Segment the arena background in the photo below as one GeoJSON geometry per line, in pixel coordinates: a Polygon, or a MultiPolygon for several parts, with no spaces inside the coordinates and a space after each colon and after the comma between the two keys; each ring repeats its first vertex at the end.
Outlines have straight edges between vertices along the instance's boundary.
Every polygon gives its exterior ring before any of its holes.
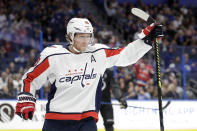
{"type": "MultiPolygon", "coordinates": [[[[164,26],[165,38],[159,41],[161,65],[161,72],[163,104],[170,100],[171,104],[164,110],[164,126],[167,131],[197,131],[197,52],[197,18],[197,0],[0,0],[0,94],[0,131],[40,131],[44,121],[45,106],[48,92],[50,88],[50,84],[46,83],[41,90],[37,91],[36,96],[38,100],[35,115],[32,121],[24,121],[14,114],[15,111],[16,97],[21,87],[21,77],[27,69],[34,65],[39,56],[39,53],[46,47],[55,44],[67,44],[65,39],[66,27],[66,22],[73,17],[87,17],[92,23],[94,27],[95,38],[95,42],[103,43],[111,47],[121,47],[136,39],[138,34],[142,28],[146,27],[146,23],[130,13],[131,8],[135,7],[143,9],[164,26]]],[[[117,68],[116,72],[120,87],[125,97],[127,97],[128,105],[135,106],[141,106],[149,108],[158,108],[157,95],[157,90],[155,72],[154,51],[152,50],[143,57],[137,64],[124,68],[117,68]],[[143,79],[139,76],[143,74],[143,79]]],[[[115,124],[116,131],[154,131],[159,130],[159,114],[157,110],[139,109],[130,107],[126,109],[122,109],[118,106],[114,106],[115,124]]],[[[99,131],[104,131],[102,117],[101,116],[98,125],[99,131]]],[[[118,103],[115,99],[112,103],[118,103]]]]}

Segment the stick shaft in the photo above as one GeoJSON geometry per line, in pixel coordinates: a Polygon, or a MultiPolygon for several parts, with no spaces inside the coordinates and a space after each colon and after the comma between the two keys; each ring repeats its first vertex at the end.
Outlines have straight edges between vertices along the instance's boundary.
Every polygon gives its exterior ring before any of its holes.
{"type": "MultiPolygon", "coordinates": [[[[160,110],[158,108],[154,108],[144,107],[132,105],[128,105],[128,107],[136,108],[141,109],[145,109],[156,110],[160,110]]],[[[101,101],[101,104],[106,105],[110,105],[121,106],[121,104],[119,104],[108,102],[101,101]]],[[[171,101],[169,101],[165,104],[166,105],[162,107],[163,111],[165,109],[170,105],[171,101]]]]}
{"type": "MultiPolygon", "coordinates": [[[[158,42],[156,38],[155,41],[155,53],[156,69],[157,78],[158,92],[158,97],[159,109],[160,125],[160,130],[163,131],[164,131],[163,117],[162,104],[162,97],[161,86],[160,71],[160,66],[159,55],[159,51],[158,42]]],[[[151,18],[149,14],[145,12],[140,9],[133,8],[131,11],[133,14],[137,16],[146,21],[147,21],[148,24],[151,24],[152,22],[156,22],[155,21],[152,17],[151,18]]]]}
{"type": "Polygon", "coordinates": [[[162,102],[162,97],[161,84],[160,71],[160,67],[159,52],[158,41],[156,37],[155,42],[155,54],[156,68],[157,81],[158,89],[158,96],[159,110],[160,124],[160,130],[163,131],[164,131],[163,117],[162,102]]]}

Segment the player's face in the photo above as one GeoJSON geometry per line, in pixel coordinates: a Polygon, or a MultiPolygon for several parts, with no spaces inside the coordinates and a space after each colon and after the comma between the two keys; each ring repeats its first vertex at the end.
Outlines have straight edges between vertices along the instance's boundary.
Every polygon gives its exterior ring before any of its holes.
{"type": "Polygon", "coordinates": [[[74,38],[74,47],[78,50],[82,52],[85,51],[86,48],[90,42],[91,38],[91,34],[87,33],[77,33],[74,38]]]}

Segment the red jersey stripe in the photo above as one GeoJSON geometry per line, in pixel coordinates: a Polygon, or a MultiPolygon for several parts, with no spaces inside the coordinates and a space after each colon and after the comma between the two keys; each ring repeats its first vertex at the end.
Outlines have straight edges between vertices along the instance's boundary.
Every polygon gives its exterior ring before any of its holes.
{"type": "Polygon", "coordinates": [[[49,119],[62,120],[79,120],[89,117],[93,117],[97,122],[98,120],[98,113],[96,112],[85,112],[87,113],[77,114],[67,114],[53,113],[46,113],[45,115],[45,119],[49,119]]]}
{"type": "Polygon", "coordinates": [[[48,58],[46,59],[40,64],[36,67],[35,68],[33,71],[27,74],[27,78],[25,79],[24,80],[24,92],[30,92],[30,85],[32,81],[46,70],[49,66],[48,58]]]}
{"type": "Polygon", "coordinates": [[[110,57],[115,55],[120,54],[120,53],[125,47],[118,49],[105,49],[106,57],[110,57]]]}

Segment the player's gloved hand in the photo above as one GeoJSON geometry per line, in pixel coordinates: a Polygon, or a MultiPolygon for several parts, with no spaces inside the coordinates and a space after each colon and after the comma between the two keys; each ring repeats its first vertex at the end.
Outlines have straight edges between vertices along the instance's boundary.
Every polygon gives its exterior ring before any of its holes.
{"type": "Polygon", "coordinates": [[[30,119],[31,120],[33,116],[35,109],[36,98],[31,94],[26,92],[23,92],[19,94],[18,97],[18,101],[16,105],[16,114],[20,116],[22,118],[26,120],[30,119]]]}
{"type": "Polygon", "coordinates": [[[120,102],[121,106],[120,108],[122,109],[126,109],[128,106],[125,98],[123,97],[121,97],[118,101],[120,102]]]}
{"type": "Polygon", "coordinates": [[[164,36],[163,31],[163,26],[160,24],[156,23],[152,23],[152,24],[147,26],[146,28],[142,30],[142,32],[138,35],[140,39],[143,39],[145,43],[152,46],[152,44],[155,40],[157,38],[159,39],[163,37],[164,36]]]}

